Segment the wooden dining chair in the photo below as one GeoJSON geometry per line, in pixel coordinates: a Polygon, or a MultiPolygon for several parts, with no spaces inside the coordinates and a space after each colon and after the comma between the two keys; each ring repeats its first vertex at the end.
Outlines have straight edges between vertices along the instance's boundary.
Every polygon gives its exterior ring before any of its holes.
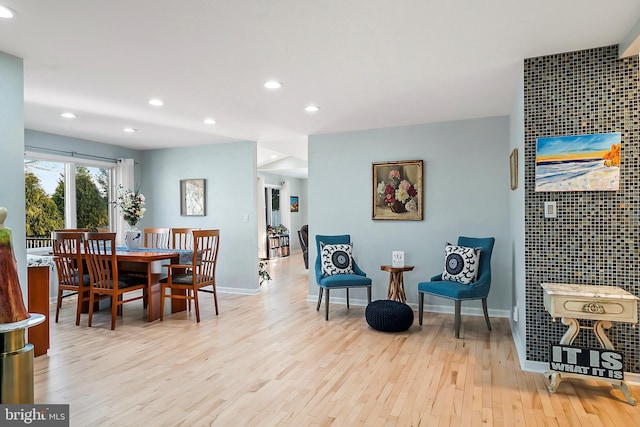
{"type": "Polygon", "coordinates": [[[168,249],[170,241],[170,228],[159,228],[143,228],[144,240],[144,247],[149,248],[163,248],[168,249]]]}
{"type": "Polygon", "coordinates": [[[176,249],[193,249],[193,236],[192,232],[195,230],[200,230],[197,228],[171,228],[171,248],[176,249]]]}
{"type": "MultiPolygon", "coordinates": [[[[171,228],[171,249],[178,249],[182,250],[193,249],[193,236],[192,232],[195,230],[199,230],[199,228],[171,228]]],[[[188,311],[191,311],[191,299],[187,300],[188,311]]],[[[187,294],[191,292],[190,290],[187,290],[187,294]]],[[[187,274],[190,270],[186,270],[187,274]]]]}
{"type": "Polygon", "coordinates": [[[143,298],[143,293],[128,299],[123,298],[125,294],[133,291],[144,290],[146,283],[143,279],[134,277],[125,278],[119,276],[115,240],[116,233],[87,233],[84,243],[85,259],[90,277],[89,310],[88,327],[92,326],[94,303],[100,297],[105,295],[111,297],[111,330],[114,330],[118,309],[125,303],[135,301],[143,298]]]}
{"type": "Polygon", "coordinates": [[[191,264],[173,264],[165,265],[168,269],[168,277],[161,280],[161,303],[160,318],[163,319],[164,305],[165,298],[193,300],[196,314],[196,320],[200,323],[199,301],[198,292],[207,292],[213,294],[216,315],[218,315],[218,305],[215,279],[219,242],[219,230],[193,230],[193,255],[191,264]],[[171,290],[170,294],[165,293],[167,288],[171,290]],[[203,289],[210,285],[212,289],[203,289]]]}
{"type": "Polygon", "coordinates": [[[56,231],[52,233],[52,241],[54,260],[56,266],[58,279],[58,287],[55,322],[59,322],[59,314],[63,299],[77,294],[76,325],[79,325],[82,305],[84,301],[88,301],[89,274],[84,271],[82,254],[83,240],[84,232],[70,232],[66,231],[56,231]]]}

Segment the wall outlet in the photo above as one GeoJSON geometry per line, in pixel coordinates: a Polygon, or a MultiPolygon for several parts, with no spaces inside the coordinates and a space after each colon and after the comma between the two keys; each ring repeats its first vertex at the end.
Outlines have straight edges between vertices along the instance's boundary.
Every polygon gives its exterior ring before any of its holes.
{"type": "Polygon", "coordinates": [[[517,306],[513,307],[513,320],[516,322],[518,322],[519,318],[519,308],[517,304],[515,305],[517,306]]]}

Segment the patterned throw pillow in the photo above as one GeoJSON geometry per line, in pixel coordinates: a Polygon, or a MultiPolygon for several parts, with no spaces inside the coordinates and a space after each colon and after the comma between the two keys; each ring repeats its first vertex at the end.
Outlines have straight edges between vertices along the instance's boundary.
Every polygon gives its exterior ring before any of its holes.
{"type": "Polygon", "coordinates": [[[354,274],[352,259],[352,244],[341,244],[329,245],[321,242],[320,244],[321,256],[322,274],[326,276],[341,274],[354,274]]]}
{"type": "Polygon", "coordinates": [[[451,245],[445,246],[445,267],[442,275],[442,279],[448,281],[453,281],[465,284],[470,284],[476,280],[478,274],[481,249],[451,245]]]}

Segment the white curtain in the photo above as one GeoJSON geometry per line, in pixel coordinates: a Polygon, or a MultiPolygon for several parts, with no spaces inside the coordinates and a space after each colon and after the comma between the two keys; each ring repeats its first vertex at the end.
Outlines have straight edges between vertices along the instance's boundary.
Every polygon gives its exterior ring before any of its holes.
{"type": "Polygon", "coordinates": [[[258,240],[258,252],[259,258],[267,258],[267,250],[266,241],[267,237],[266,232],[266,218],[265,213],[266,209],[265,190],[264,179],[261,177],[257,177],[257,218],[258,240]]]}
{"type": "MultiPolygon", "coordinates": [[[[134,159],[127,159],[119,158],[116,166],[114,200],[117,196],[117,190],[121,184],[124,189],[130,189],[135,191],[134,169],[135,163],[134,159]]],[[[124,220],[118,208],[116,208],[115,214],[116,222],[115,220],[117,234],[116,239],[116,244],[119,246],[124,246],[124,233],[129,227],[127,223],[124,220]]]]}

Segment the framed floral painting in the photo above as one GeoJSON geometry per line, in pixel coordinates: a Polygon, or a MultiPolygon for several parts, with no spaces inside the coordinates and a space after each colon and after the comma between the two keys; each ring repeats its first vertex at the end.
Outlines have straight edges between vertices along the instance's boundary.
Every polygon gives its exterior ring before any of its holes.
{"type": "Polygon", "coordinates": [[[377,220],[423,220],[423,160],[412,160],[410,161],[400,161],[372,163],[373,188],[372,219],[377,220]]]}

